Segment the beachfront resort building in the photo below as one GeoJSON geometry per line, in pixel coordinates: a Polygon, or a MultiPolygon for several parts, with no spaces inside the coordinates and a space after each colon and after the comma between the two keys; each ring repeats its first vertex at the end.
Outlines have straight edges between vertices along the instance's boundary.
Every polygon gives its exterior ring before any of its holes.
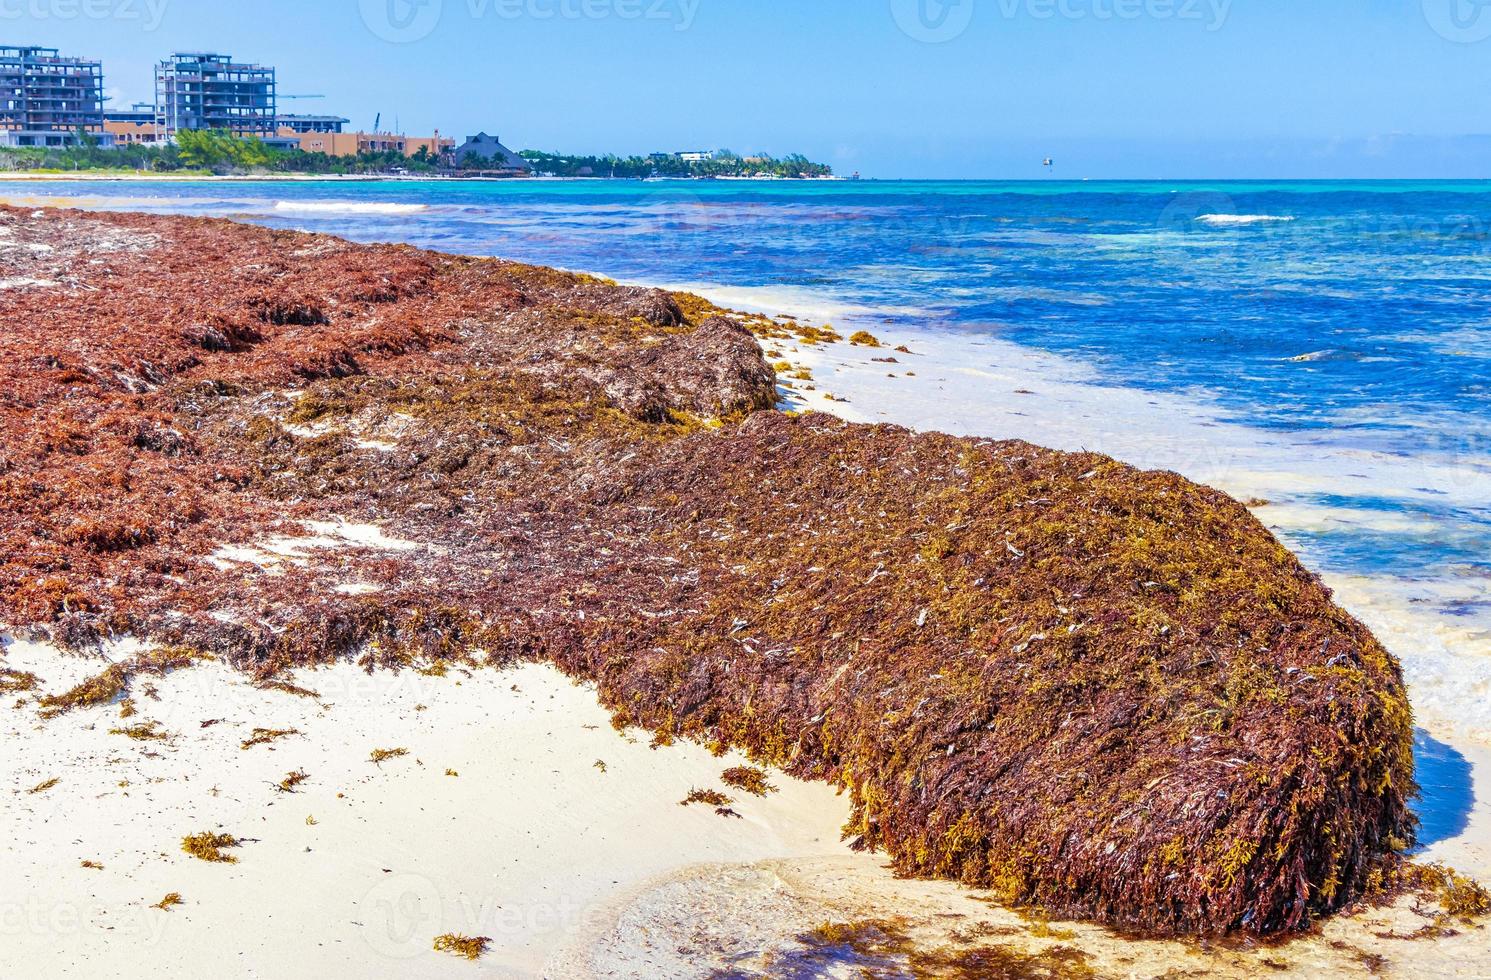
{"type": "Polygon", "coordinates": [[[280,127],[279,137],[295,139],[298,150],[313,153],[324,153],[330,156],[344,157],[367,153],[397,153],[407,157],[419,156],[422,152],[432,159],[438,159],[455,148],[455,140],[441,136],[438,130],[430,137],[417,137],[385,132],[309,132],[297,133],[286,127],[280,127]]]}
{"type": "Polygon", "coordinates": [[[126,110],[109,110],[104,113],[104,128],[118,146],[142,145],[153,145],[165,142],[163,131],[158,125],[155,107],[152,103],[136,103],[126,110]]]}
{"type": "Polygon", "coordinates": [[[341,133],[350,120],[342,117],[331,115],[313,115],[281,114],[276,117],[276,130],[281,135],[298,135],[310,133],[341,133]]]}
{"type": "Polygon", "coordinates": [[[252,64],[237,63],[227,54],[183,52],[174,54],[157,65],[155,76],[157,125],[168,140],[179,130],[223,130],[238,136],[268,138],[276,136],[277,126],[275,68],[252,64]]]}
{"type": "Polygon", "coordinates": [[[104,130],[103,93],[103,73],[100,61],[60,56],[59,49],[27,46],[0,46],[0,147],[58,147],[94,142],[98,145],[112,145],[112,137],[104,130]]]}
{"type": "Polygon", "coordinates": [[[470,173],[509,177],[531,177],[533,169],[530,163],[503,145],[498,137],[488,135],[483,132],[468,138],[466,142],[454,151],[453,160],[456,169],[470,173]]]}

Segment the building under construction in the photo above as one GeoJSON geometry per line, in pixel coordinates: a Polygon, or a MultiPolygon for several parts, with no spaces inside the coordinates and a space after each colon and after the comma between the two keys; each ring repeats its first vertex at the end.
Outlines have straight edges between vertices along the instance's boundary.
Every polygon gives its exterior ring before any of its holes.
{"type": "Polygon", "coordinates": [[[177,53],[156,65],[156,99],[157,127],[169,140],[179,130],[223,130],[239,136],[272,137],[276,132],[276,81],[274,67],[235,63],[229,55],[203,53],[177,53]]]}
{"type": "Polygon", "coordinates": [[[103,73],[100,61],[62,57],[56,48],[0,46],[0,147],[61,147],[96,139],[98,145],[111,145],[112,139],[103,129],[103,73]]]}

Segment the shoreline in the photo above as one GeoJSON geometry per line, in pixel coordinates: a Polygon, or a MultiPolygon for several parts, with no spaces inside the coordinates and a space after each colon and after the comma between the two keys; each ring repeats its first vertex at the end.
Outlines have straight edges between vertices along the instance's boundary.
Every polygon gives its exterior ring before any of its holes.
{"type": "MultiPolygon", "coordinates": [[[[540,847],[540,851],[552,858],[558,858],[562,861],[570,855],[570,851],[565,843],[564,832],[568,830],[573,831],[573,826],[565,826],[563,822],[559,822],[559,826],[550,826],[549,822],[544,822],[544,820],[535,820],[530,817],[525,817],[516,821],[508,828],[507,837],[513,840],[520,840],[519,834],[524,834],[531,838],[535,831],[541,831],[541,837],[546,834],[546,846],[540,847]],[[533,825],[538,822],[538,826],[533,825]]],[[[185,695],[181,691],[176,694],[182,694],[182,700],[179,701],[173,700],[169,697],[165,697],[161,700],[160,707],[155,706],[153,699],[150,703],[141,703],[146,714],[160,714],[163,722],[189,732],[191,729],[191,722],[200,722],[200,720],[214,720],[212,719],[197,719],[191,714],[201,714],[201,707],[207,706],[198,706],[197,709],[186,709],[184,713],[176,714],[161,714],[162,713],[174,712],[173,704],[190,704],[185,695]]],[[[684,888],[689,895],[708,895],[708,882],[699,882],[697,875],[690,880],[690,873],[689,868],[696,862],[684,862],[684,868],[677,868],[677,866],[687,855],[680,855],[669,850],[668,854],[668,858],[677,870],[671,871],[662,871],[663,879],[670,880],[677,883],[678,877],[683,876],[684,884],[684,888]],[[698,891],[702,888],[705,891],[698,891]]],[[[482,688],[486,693],[486,698],[481,698],[477,697],[464,689],[459,693],[459,697],[454,696],[448,687],[440,690],[440,697],[449,698],[448,704],[462,704],[477,713],[477,719],[479,719],[479,723],[486,719],[483,710],[495,704],[494,697],[494,693],[488,689],[482,688]]],[[[878,873],[870,873],[866,871],[869,877],[861,883],[866,893],[862,897],[862,904],[865,909],[867,914],[872,911],[877,907],[878,895],[884,895],[884,889],[891,889],[895,891],[890,885],[887,885],[890,879],[884,871],[878,871],[878,873]]],[[[884,369],[879,365],[872,366],[871,358],[872,354],[883,354],[883,352],[878,352],[866,351],[866,349],[843,349],[834,347],[824,352],[825,356],[838,356],[845,359],[845,365],[849,361],[857,362],[863,370],[867,378],[873,369],[877,374],[884,369]]],[[[291,709],[285,709],[288,714],[279,714],[284,720],[276,720],[276,725],[284,725],[293,727],[298,726],[294,719],[306,719],[306,725],[309,726],[315,718],[316,707],[313,707],[310,701],[298,700],[291,698],[291,709]]],[[[170,694],[170,686],[167,682],[175,683],[178,678],[183,683],[194,683],[194,677],[210,677],[212,668],[198,667],[192,670],[171,674],[160,683],[160,690],[158,694],[165,695],[170,694]],[[207,673],[198,674],[198,671],[207,671],[207,673]]],[[[851,395],[850,400],[845,403],[831,403],[837,407],[848,406],[848,410],[854,410],[855,404],[865,404],[875,399],[868,388],[861,395],[859,389],[847,388],[841,385],[835,385],[835,392],[841,392],[841,398],[845,391],[851,395]]],[[[631,888],[643,888],[645,893],[648,889],[657,890],[649,883],[658,882],[659,878],[655,876],[650,879],[643,872],[647,870],[641,870],[636,873],[625,877],[626,881],[631,888]]],[[[308,686],[315,686],[317,682],[326,687],[328,677],[335,677],[335,671],[338,668],[330,668],[330,673],[326,674],[322,674],[317,671],[310,671],[310,673],[302,674],[298,673],[293,675],[299,680],[302,680],[308,686]]],[[[711,818],[705,821],[710,828],[710,834],[708,834],[708,843],[712,847],[722,843],[721,836],[719,830],[719,823],[714,822],[714,820],[729,820],[729,817],[720,817],[715,814],[705,813],[701,813],[701,816],[707,816],[711,818]]],[[[607,900],[598,904],[613,908],[617,901],[635,911],[635,906],[641,893],[635,891],[619,898],[612,892],[607,896],[607,900]],[[632,905],[627,905],[629,901],[632,905]]],[[[85,731],[89,732],[88,738],[97,738],[105,743],[111,740],[95,730],[104,726],[100,723],[101,717],[95,712],[87,719],[77,716],[80,722],[92,722],[85,731]]],[[[787,847],[789,850],[796,846],[786,839],[792,837],[793,832],[789,825],[782,828],[772,829],[772,833],[777,839],[770,847],[787,847]]],[[[144,760],[139,764],[146,768],[142,773],[157,762],[161,758],[161,754],[155,747],[149,746],[144,746],[140,757],[144,760]]],[[[1174,944],[1167,944],[1163,947],[1178,958],[1184,959],[1194,955],[1194,947],[1189,944],[1179,943],[1174,944]]],[[[953,904],[960,904],[969,900],[967,893],[957,892],[956,886],[949,886],[944,883],[927,883],[927,885],[937,887],[933,891],[940,889],[944,895],[955,895],[959,901],[953,904]]],[[[647,825],[652,825],[653,820],[658,819],[658,814],[652,806],[654,802],[660,807],[677,807],[677,801],[672,800],[660,801],[653,801],[650,797],[648,806],[643,808],[650,812],[647,818],[647,825]]],[[[672,747],[672,749],[659,749],[657,753],[652,753],[652,750],[646,750],[646,755],[637,756],[643,758],[650,762],[660,758],[672,758],[672,753],[679,752],[684,747],[672,747]]],[[[338,755],[330,762],[323,760],[321,764],[328,765],[332,768],[340,767],[347,771],[352,770],[352,766],[353,756],[348,756],[344,755],[338,755]]],[[[372,699],[363,702],[369,706],[373,706],[373,710],[366,712],[359,711],[354,713],[359,717],[369,714],[372,716],[382,716],[387,712],[381,712],[377,710],[380,695],[376,692],[372,692],[366,696],[372,699]]],[[[1306,937],[1306,940],[1297,940],[1296,943],[1290,943],[1289,949],[1300,950],[1300,952],[1310,952],[1314,950],[1313,956],[1321,951],[1314,948],[1319,944],[1310,944],[1313,942],[1306,937]]],[[[208,728],[200,729],[210,733],[200,738],[217,738],[222,737],[222,732],[227,732],[227,734],[238,734],[232,729],[224,728],[220,725],[213,725],[208,728]],[[221,733],[217,730],[221,728],[221,733]]],[[[802,908],[813,908],[813,901],[817,901],[817,899],[809,900],[803,896],[800,888],[799,891],[794,893],[803,901],[792,906],[797,910],[791,912],[801,919],[802,914],[802,908]],[[807,904],[802,904],[802,902],[807,902],[807,904]]],[[[1095,928],[1085,928],[1080,931],[1074,931],[1074,935],[1081,935],[1082,941],[1093,944],[1093,949],[1100,953],[1099,947],[1103,945],[1101,944],[1098,937],[1088,938],[1088,929],[1097,929],[1095,928]]],[[[758,865],[760,857],[764,856],[772,861],[780,861],[780,856],[772,855],[768,848],[765,853],[760,852],[752,853],[744,853],[744,855],[738,855],[738,858],[756,858],[758,865]]],[[[387,808],[404,800],[404,795],[395,795],[395,797],[388,797],[388,795],[382,795],[382,797],[378,797],[380,807],[387,808]]],[[[462,679],[454,682],[446,681],[446,685],[459,686],[463,688],[469,684],[474,690],[480,686],[476,679],[470,679],[470,677],[462,677],[462,679]]],[[[420,850],[419,855],[419,861],[426,861],[438,863],[441,858],[440,853],[432,853],[427,850],[420,850]]],[[[270,753],[288,752],[291,745],[287,740],[284,747],[278,745],[265,749],[263,753],[255,753],[255,758],[270,753]]],[[[241,795],[249,795],[249,789],[256,785],[255,781],[247,783],[234,783],[234,793],[241,795]]],[[[294,825],[289,826],[279,826],[276,831],[280,836],[279,843],[273,844],[270,850],[274,847],[282,847],[285,842],[285,835],[288,835],[294,825]]],[[[1145,968],[1152,962],[1160,962],[1164,959],[1159,952],[1159,947],[1145,947],[1148,953],[1155,953],[1145,964],[1145,968]]],[[[446,877],[455,877],[462,873],[461,868],[465,868],[465,865],[459,865],[459,868],[445,866],[450,869],[446,871],[441,871],[441,881],[446,877]]],[[[823,804],[823,802],[814,802],[810,808],[823,816],[829,813],[829,804],[823,804]]],[[[136,822],[122,822],[119,826],[119,832],[133,832],[137,829],[146,829],[144,828],[137,828],[136,822]]],[[[580,761],[583,761],[583,756],[588,754],[590,749],[580,749],[573,752],[567,752],[567,757],[572,763],[577,756],[580,756],[580,761]]],[[[1331,920],[1331,929],[1338,925],[1344,929],[1348,929],[1348,932],[1356,927],[1350,922],[1345,922],[1345,920],[1331,920]]],[[[1442,950],[1463,949],[1463,944],[1446,943],[1444,944],[1436,944],[1435,950],[1442,950]]],[[[16,646],[11,646],[19,665],[24,665],[24,659],[21,658],[27,653],[24,649],[16,650],[16,646]]],[[[53,788],[40,791],[40,797],[49,799],[54,792],[61,791],[61,786],[55,786],[53,788]]],[[[342,694],[337,696],[353,704],[358,704],[359,695],[353,694],[342,694]]],[[[416,752],[416,764],[428,755],[422,747],[414,746],[414,752],[416,752]]],[[[518,783],[523,788],[527,788],[535,783],[544,782],[540,779],[523,779],[518,783]]],[[[652,914],[654,920],[659,910],[647,911],[645,907],[641,914],[644,923],[649,922],[649,914],[652,914]]],[[[1036,932],[1036,926],[1031,926],[1026,931],[1026,941],[1030,938],[1041,938],[1036,932]]],[[[860,858],[855,861],[868,862],[876,867],[880,864],[881,859],[865,857],[867,858],[860,858]]],[[[799,930],[807,928],[814,924],[812,919],[808,919],[803,922],[796,922],[796,926],[799,930]]],[[[602,810],[602,813],[595,817],[596,820],[606,820],[613,816],[608,810],[602,810]]],[[[22,871],[21,879],[28,880],[35,880],[39,877],[46,877],[33,874],[28,874],[22,871]]],[[[323,699],[331,702],[332,698],[326,691],[321,691],[322,698],[317,698],[311,701],[320,701],[323,699]]],[[[219,751],[226,749],[231,753],[231,739],[227,742],[218,746],[219,751]]],[[[281,861],[277,861],[275,867],[282,871],[288,861],[288,857],[281,861]]],[[[430,710],[435,707],[432,702],[437,695],[428,695],[429,699],[431,703],[425,704],[425,709],[430,710]]],[[[414,815],[408,811],[407,808],[400,815],[400,819],[408,819],[414,815]]],[[[1424,953],[1427,947],[1421,946],[1416,946],[1411,949],[1416,953],[1424,953]]],[[[259,780],[259,782],[269,782],[264,777],[264,773],[258,773],[253,779],[259,780]]],[[[60,683],[67,679],[61,680],[51,676],[46,677],[49,683],[60,683]]],[[[253,847],[246,847],[245,854],[245,864],[248,864],[248,856],[252,853],[253,847]]],[[[616,880],[611,880],[609,888],[622,885],[622,880],[618,879],[616,880]]],[[[550,697],[558,701],[561,696],[558,691],[550,691],[550,697]]],[[[1257,957],[1248,962],[1255,971],[1258,964],[1257,957]]],[[[604,725],[596,725],[596,729],[611,738],[611,735],[604,731],[604,725]]],[[[1117,949],[1123,950],[1128,948],[1122,941],[1117,941],[1117,949]]],[[[830,855],[841,855],[841,850],[835,848],[830,850],[830,855]]],[[[255,847],[262,843],[270,843],[270,838],[265,837],[265,841],[255,841],[255,847]]],[[[530,683],[533,685],[538,685],[537,679],[532,682],[526,682],[521,685],[516,685],[522,688],[530,683]]],[[[422,714],[419,710],[419,704],[415,704],[412,708],[412,712],[422,714]]],[[[391,903],[398,906],[398,901],[403,893],[397,896],[391,896],[395,901],[391,903]]],[[[495,674],[496,678],[504,680],[507,679],[507,674],[495,674]]],[[[545,794],[552,794],[553,790],[540,792],[540,797],[547,798],[545,794]]],[[[573,786],[569,776],[560,782],[573,786]]],[[[638,955],[650,955],[645,948],[638,951],[638,955]]],[[[731,863],[731,867],[741,867],[741,861],[736,861],[731,863]]],[[[342,886],[334,882],[327,883],[334,888],[340,889],[342,886]]],[[[249,835],[241,828],[227,828],[239,832],[245,832],[245,838],[249,835]]],[[[831,807],[838,807],[842,805],[842,801],[834,801],[831,807]]],[[[558,811],[567,811],[569,808],[559,804],[558,811]]],[[[821,842],[820,837],[813,837],[812,843],[816,844],[821,842]]],[[[45,779],[45,775],[38,773],[39,781],[36,786],[40,786],[40,780],[45,779]]],[[[662,934],[669,935],[668,929],[664,928],[658,930],[662,934]]],[[[237,725],[240,728],[244,728],[248,723],[240,721],[237,725]]],[[[675,814],[675,810],[669,808],[664,812],[667,814],[675,814]]],[[[473,759],[472,765],[480,765],[480,759],[473,759]]],[[[735,822],[726,822],[725,825],[734,828],[735,822]]],[[[785,938],[792,938],[792,931],[788,930],[785,938]]],[[[453,820],[458,819],[461,814],[457,813],[452,815],[453,820]]],[[[786,823],[792,823],[792,820],[801,819],[803,817],[793,817],[786,823]]],[[[581,813],[589,814],[590,810],[585,810],[581,806],[581,813]]],[[[751,802],[747,801],[743,808],[751,807],[751,802]]],[[[457,891],[465,892],[470,891],[470,889],[461,888],[457,891]]],[[[744,864],[754,868],[750,861],[745,861],[744,864]]],[[[191,744],[197,744],[197,738],[192,738],[191,744]]],[[[528,961],[521,967],[524,971],[528,966],[528,961]]],[[[50,662],[58,661],[54,654],[50,662]]],[[[581,726],[582,731],[590,731],[585,726],[581,726]]],[[[820,817],[808,817],[808,819],[818,820],[820,817]]],[[[820,385],[825,385],[826,380],[820,380],[820,385]]],[[[184,860],[177,855],[176,862],[184,860]]],[[[690,924],[685,922],[677,925],[686,926],[690,924]]],[[[800,862],[802,858],[789,858],[800,862]]],[[[109,717],[108,713],[104,711],[103,717],[109,717]]],[[[278,755],[272,757],[278,761],[280,760],[278,755]]],[[[233,758],[245,758],[245,756],[233,756],[233,758]]],[[[713,767],[714,763],[713,759],[708,763],[713,767]]],[[[1115,953],[1115,956],[1123,956],[1123,953],[1115,953]]],[[[439,785],[444,786],[439,780],[435,780],[439,785]]],[[[696,902],[689,907],[698,907],[696,902]]],[[[447,779],[458,779],[458,777],[447,777],[447,779]]],[[[818,785],[816,789],[827,789],[818,785]]],[[[388,765],[397,765],[397,762],[392,762],[388,765]]],[[[692,813],[692,811],[684,810],[684,813],[692,813]]],[[[628,838],[629,843],[636,843],[629,838],[628,838]]],[[[395,674],[395,677],[402,676],[404,674],[395,674]]],[[[49,725],[55,725],[55,719],[54,722],[49,722],[49,725]]],[[[893,340],[888,337],[886,339],[893,343],[893,340]]],[[[483,674],[483,680],[486,680],[486,674],[483,674]]],[[[647,746],[638,746],[645,750],[647,746]]],[[[425,843],[434,843],[434,841],[425,841],[425,843]]],[[[494,961],[494,965],[499,965],[498,961],[494,961]]],[[[599,770],[604,775],[606,770],[599,770]]],[[[825,377],[828,376],[828,371],[825,371],[825,377]]],[[[182,735],[182,740],[185,741],[185,735],[182,735]]],[[[841,820],[836,820],[835,824],[841,822],[841,820]]],[[[424,954],[428,957],[428,949],[424,954]]],[[[686,976],[686,974],[678,974],[678,976],[686,976]]],[[[61,794],[60,797],[54,797],[61,801],[61,794]]],[[[463,760],[461,765],[467,765],[463,760]]],[[[23,784],[18,782],[16,785],[20,786],[23,784]]],[[[201,871],[199,867],[193,870],[201,871]]],[[[595,907],[594,901],[590,907],[595,907]]],[[[182,752],[188,750],[183,747],[182,752]]],[[[312,825],[306,823],[307,828],[312,825]]],[[[710,867],[717,867],[717,865],[710,865],[710,867]]],[[[231,902],[224,902],[224,904],[231,904],[231,902]]],[[[659,923],[659,925],[666,925],[666,923],[659,923]]],[[[659,976],[666,976],[666,974],[659,974],[659,976]]],[[[820,365],[820,370],[823,370],[822,365],[820,365]]],[[[55,669],[50,672],[55,674],[55,669]]],[[[261,793],[263,788],[258,788],[261,793]]],[[[206,828],[193,828],[196,829],[208,829],[206,828]]],[[[107,871],[107,862],[103,862],[106,866],[107,871]]],[[[1355,936],[1355,931],[1350,934],[1355,936]]],[[[1107,961],[1102,961],[1105,966],[1107,961]]],[[[914,339],[911,343],[917,343],[914,339]]],[[[434,764],[431,764],[431,768],[434,768],[434,764]]],[[[704,773],[701,767],[700,773],[704,773]]],[[[527,877],[533,877],[529,873],[527,877]]],[[[535,903],[529,902],[529,906],[535,903]]],[[[219,923],[219,929],[223,924],[219,923]]],[[[790,888],[786,891],[793,891],[790,888]]],[[[93,665],[97,668],[97,663],[93,665]]],[[[445,729],[441,728],[441,733],[445,729]]],[[[67,786],[66,781],[63,786],[67,786]]],[[[423,802],[423,797],[419,799],[423,802]]],[[[683,810],[683,808],[678,808],[678,810],[683,810]]],[[[394,873],[394,871],[389,871],[389,873],[394,873]]],[[[1370,920],[1370,915],[1366,917],[1370,920]]],[[[158,827],[156,832],[158,836],[158,827]]],[[[1476,937],[1470,937],[1471,940],[1476,937]]],[[[1099,928],[1097,931],[1102,932],[1099,928]]],[[[471,768],[469,764],[467,768],[471,768]]],[[[622,911],[626,911],[624,907],[622,911]]]]}
{"type": "Polygon", "coordinates": [[[650,178],[572,177],[537,176],[518,178],[443,175],[299,174],[233,175],[87,171],[58,173],[0,172],[0,182],[55,181],[110,181],[114,180],[152,182],[193,181],[232,182],[421,182],[490,183],[516,184],[566,182],[606,182],[641,183],[662,181],[683,183],[714,182],[799,183],[852,182],[846,177],[805,178],[774,177],[650,178]]]}
{"type": "MultiPolygon", "coordinates": [[[[493,943],[479,964],[482,976],[694,978],[700,962],[727,963],[755,978],[803,953],[800,939],[825,923],[898,923],[910,941],[933,950],[967,934],[995,935],[1012,965],[1036,966],[1058,951],[1101,977],[1155,977],[1202,968],[1212,977],[1421,977],[1477,963],[1478,929],[1435,942],[1382,937],[1415,931],[1424,922],[1405,905],[1333,918],[1318,933],[1264,946],[1126,939],[1096,925],[1053,921],[1005,909],[952,882],[897,878],[879,855],[851,853],[838,834],[849,805],[830,788],[771,773],[777,791],[761,798],[737,795],[738,820],[677,802],[745,758],[687,743],[651,748],[645,731],[614,732],[592,689],[540,664],[427,677],[411,671],[365,673],[350,662],[297,671],[285,679],[316,697],[263,689],[224,665],[206,663],[160,677],[134,717],[159,722],[169,741],[135,743],[108,733],[119,705],[36,722],[11,713],[4,723],[6,743],[24,749],[1,771],[14,792],[0,819],[11,845],[0,853],[0,872],[23,886],[0,901],[5,965],[39,979],[89,973],[104,962],[121,978],[282,975],[445,977],[460,966],[427,945],[436,931],[488,937],[493,943]],[[208,830],[242,836],[233,866],[208,866],[179,852],[182,835],[208,830]],[[249,750],[238,743],[263,727],[298,732],[249,750]],[[291,793],[277,792],[275,782],[294,769],[309,777],[291,793]],[[372,748],[406,748],[408,754],[377,765],[368,759],[372,748]],[[150,906],[173,891],[185,903],[165,911],[150,906]],[[51,777],[61,782],[35,795],[20,790],[51,777]]],[[[59,655],[41,644],[5,641],[4,664],[45,671],[55,691],[98,670],[98,658],[59,655]]],[[[1425,859],[1455,859],[1451,848],[1425,859]]]]}

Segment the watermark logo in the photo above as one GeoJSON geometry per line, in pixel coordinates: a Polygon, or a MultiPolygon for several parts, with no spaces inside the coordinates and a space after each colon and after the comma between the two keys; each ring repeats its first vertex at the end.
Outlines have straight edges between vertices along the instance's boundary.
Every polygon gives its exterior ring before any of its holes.
{"type": "Polygon", "coordinates": [[[935,44],[949,42],[962,35],[971,24],[974,11],[974,0],[891,0],[891,10],[895,21],[903,33],[914,40],[924,43],[935,44]]]}
{"type": "Polygon", "coordinates": [[[1044,21],[1059,20],[1073,21],[1130,22],[1143,20],[1187,22],[1204,24],[1207,31],[1217,31],[1224,26],[1229,16],[1233,0],[998,0],[1001,14],[1006,21],[1021,18],[1044,21]]]}
{"type": "MultiPolygon", "coordinates": [[[[1219,31],[1229,19],[1233,0],[986,0],[986,5],[1004,20],[1130,22],[1144,20],[1201,24],[1209,32],[1219,31]]],[[[901,31],[915,40],[927,43],[945,43],[962,35],[972,23],[975,0],[891,0],[892,14],[901,31]]],[[[1491,4],[1491,0],[1459,0],[1463,3],[1491,4]]]]}
{"type": "Polygon", "coordinates": [[[159,945],[172,920],[170,916],[154,910],[142,902],[131,903],[123,909],[100,902],[86,903],[48,901],[35,896],[8,894],[0,902],[0,941],[13,946],[20,937],[42,937],[54,948],[70,945],[80,937],[128,937],[135,948],[153,948],[159,945]]]}
{"type": "MultiPolygon", "coordinates": [[[[678,32],[691,29],[703,0],[464,0],[464,14],[473,22],[479,23],[487,20],[580,21],[614,20],[666,23],[678,32]]],[[[433,33],[445,14],[444,0],[359,0],[363,20],[370,31],[382,40],[400,44],[418,42],[433,33]]]]}
{"type": "Polygon", "coordinates": [[[412,43],[428,37],[435,29],[441,19],[443,11],[443,0],[359,0],[360,10],[364,23],[375,36],[390,43],[412,43]]]}
{"type": "Polygon", "coordinates": [[[1236,202],[1226,193],[1207,191],[1181,193],[1174,195],[1160,214],[1157,225],[1161,232],[1180,233],[1209,232],[1214,234],[1234,231],[1240,221],[1236,202]]]}
{"type": "Polygon", "coordinates": [[[386,878],[369,891],[361,904],[361,925],[363,938],[376,953],[394,959],[408,959],[421,955],[429,949],[443,911],[439,890],[431,879],[415,874],[401,874],[386,878]]]}
{"type": "Polygon", "coordinates": [[[1447,40],[1455,43],[1470,44],[1478,43],[1491,39],[1491,0],[1421,0],[1426,19],[1435,32],[1447,40]]]}
{"type": "Polygon", "coordinates": [[[58,21],[67,22],[81,20],[131,22],[141,23],[145,31],[152,32],[159,28],[165,17],[170,0],[0,0],[0,21],[58,21]]]}
{"type": "Polygon", "coordinates": [[[1460,494],[1491,484],[1491,429],[1468,424],[1437,429],[1419,435],[1415,455],[1423,470],[1426,487],[1443,494],[1460,494]]]}

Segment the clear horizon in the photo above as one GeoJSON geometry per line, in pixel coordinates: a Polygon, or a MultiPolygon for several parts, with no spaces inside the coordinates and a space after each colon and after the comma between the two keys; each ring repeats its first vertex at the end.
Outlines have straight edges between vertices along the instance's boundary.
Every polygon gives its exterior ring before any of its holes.
{"type": "Polygon", "coordinates": [[[747,9],[718,0],[337,0],[308,9],[282,0],[232,6],[187,0],[0,0],[0,44],[38,44],[103,61],[111,108],[151,99],[151,65],[176,50],[213,50],[277,68],[280,94],[324,94],[322,99],[281,99],[280,111],[338,114],[369,130],[380,113],[384,128],[461,137],[484,129],[517,148],[628,155],[699,148],[806,155],[847,174],[889,179],[1457,179],[1491,177],[1491,3],[1486,0],[1326,0],[1307,9],[1266,0],[878,0],[864,9],[844,0],[798,5],[764,1],[747,9]]]}

